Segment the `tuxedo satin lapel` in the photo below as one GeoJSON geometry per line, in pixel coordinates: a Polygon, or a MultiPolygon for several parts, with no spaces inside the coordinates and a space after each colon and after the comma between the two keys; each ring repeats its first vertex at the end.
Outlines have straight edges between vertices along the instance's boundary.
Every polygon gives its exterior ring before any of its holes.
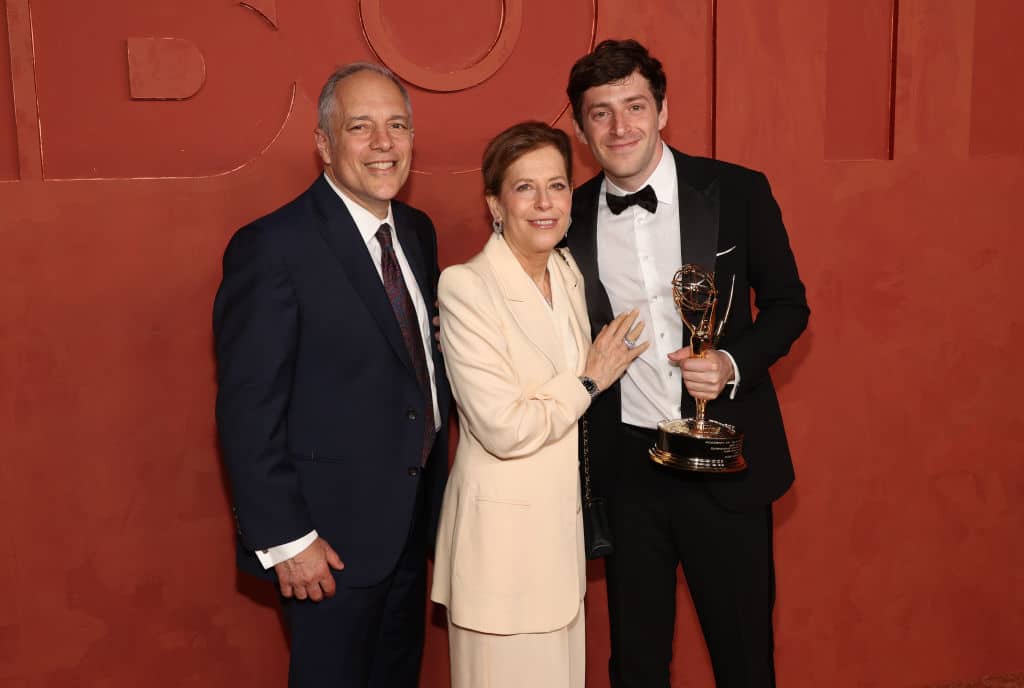
{"type": "Polygon", "coordinates": [[[587,306],[592,316],[592,322],[602,324],[609,322],[613,317],[610,301],[599,279],[597,244],[597,217],[599,194],[604,174],[600,174],[574,191],[572,214],[572,221],[567,238],[567,243],[585,279],[585,289],[587,306]]]}
{"type": "Polygon", "coordinates": [[[733,288],[734,273],[721,271],[718,259],[736,250],[738,241],[743,241],[736,235],[736,222],[731,215],[724,215],[721,197],[729,187],[723,187],[721,179],[715,176],[714,169],[706,159],[693,158],[674,150],[681,189],[685,183],[690,191],[697,194],[695,200],[704,205],[700,213],[704,218],[705,231],[698,237],[700,244],[693,252],[701,256],[699,260],[689,260],[690,252],[683,246],[684,262],[695,262],[708,265],[710,270],[714,271],[716,284],[719,294],[719,304],[717,314],[719,320],[725,316],[730,294],[733,288]]]}
{"type": "Polygon", "coordinates": [[[597,274],[596,220],[597,216],[597,196],[596,189],[600,188],[602,176],[598,177],[583,185],[574,191],[572,211],[572,222],[566,237],[566,241],[583,274],[588,276],[597,274]]]}
{"type": "Polygon", "coordinates": [[[492,267],[499,287],[514,318],[524,334],[548,360],[556,372],[565,368],[564,355],[561,341],[555,331],[551,317],[546,311],[547,307],[533,282],[523,269],[503,239],[493,234],[484,248],[484,253],[492,267]]]}
{"type": "Polygon", "coordinates": [[[680,208],[681,264],[696,263],[708,270],[714,271],[718,247],[720,228],[720,182],[713,166],[707,159],[691,157],[670,147],[676,167],[680,208]]]}
{"type": "Polygon", "coordinates": [[[395,223],[395,230],[406,258],[414,274],[421,294],[425,302],[432,298],[433,292],[433,285],[429,284],[427,280],[426,264],[418,229],[413,223],[413,216],[404,205],[397,203],[392,203],[392,210],[395,223]]]}
{"type": "MultiPolygon", "coordinates": [[[[715,270],[720,218],[720,185],[718,179],[708,176],[701,168],[697,160],[672,149],[676,164],[678,186],[681,247],[681,265],[691,263],[697,264],[710,271],[715,270]]],[[[683,325],[683,346],[690,344],[690,331],[683,325]]],[[[721,287],[721,280],[716,274],[716,286],[721,287]]],[[[683,400],[689,398],[684,388],[683,400]]]]}
{"type": "Polygon", "coordinates": [[[412,364],[401,335],[399,327],[381,279],[355,224],[340,198],[321,177],[313,186],[314,201],[322,221],[317,228],[337,259],[349,282],[360,298],[400,360],[412,371],[412,364]]]}
{"type": "Polygon", "coordinates": [[[703,189],[699,190],[680,180],[678,187],[681,243],[681,264],[696,264],[708,271],[714,271],[718,244],[720,205],[718,180],[713,181],[703,189]]]}

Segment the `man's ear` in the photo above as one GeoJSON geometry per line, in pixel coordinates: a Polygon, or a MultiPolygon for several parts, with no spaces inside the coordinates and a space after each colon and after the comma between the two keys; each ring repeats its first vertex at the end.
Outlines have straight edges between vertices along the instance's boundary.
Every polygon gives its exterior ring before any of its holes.
{"type": "Polygon", "coordinates": [[[668,118],[668,100],[667,96],[663,97],[661,108],[659,112],[658,121],[658,128],[660,132],[667,124],[668,118]]]}
{"type": "Polygon", "coordinates": [[[330,141],[326,133],[322,129],[318,128],[314,130],[314,139],[317,150],[324,165],[328,166],[332,163],[330,141]]]}
{"type": "Polygon", "coordinates": [[[587,138],[585,133],[578,123],[574,117],[573,120],[573,124],[574,132],[576,137],[581,143],[585,145],[589,145],[587,138]]]}

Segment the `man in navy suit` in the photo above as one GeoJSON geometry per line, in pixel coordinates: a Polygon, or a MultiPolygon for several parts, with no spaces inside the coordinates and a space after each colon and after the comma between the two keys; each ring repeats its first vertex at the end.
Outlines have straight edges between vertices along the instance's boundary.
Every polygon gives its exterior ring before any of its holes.
{"type": "Polygon", "coordinates": [[[278,582],[291,637],[290,687],[413,687],[417,685],[425,622],[425,569],[447,472],[446,422],[451,394],[432,334],[438,272],[435,229],[426,214],[394,200],[409,174],[413,139],[412,114],[407,92],[394,75],[376,64],[358,63],[339,68],[322,88],[315,141],[325,172],[298,199],[239,230],[227,246],[213,316],[218,366],[217,424],[238,527],[238,558],[241,569],[278,582]]]}
{"type": "Polygon", "coordinates": [[[592,472],[608,502],[616,552],[606,562],[611,635],[610,677],[615,688],[668,688],[673,639],[677,569],[681,563],[697,611],[719,688],[774,687],[772,615],[775,594],[771,503],[789,489],[794,474],[779,407],[768,368],[787,351],[806,326],[809,311],[781,215],[764,174],[716,160],[688,156],[668,146],[659,134],[669,120],[663,66],[634,40],[603,42],[572,67],[568,87],[577,137],[587,145],[604,171],[574,192],[572,227],[566,239],[585,278],[587,303],[593,332],[597,332],[618,313],[639,308],[651,346],[632,364],[618,384],[597,399],[590,410],[592,472]],[[730,475],[676,472],[653,463],[648,456],[659,420],[694,416],[694,398],[708,400],[708,416],[743,430],[747,471],[730,475]],[[714,270],[722,309],[730,291],[735,295],[719,348],[708,350],[706,358],[692,358],[687,334],[675,310],[671,282],[676,269],[689,262],[714,270]],[[752,315],[751,290],[755,294],[756,318],[752,315]]]}

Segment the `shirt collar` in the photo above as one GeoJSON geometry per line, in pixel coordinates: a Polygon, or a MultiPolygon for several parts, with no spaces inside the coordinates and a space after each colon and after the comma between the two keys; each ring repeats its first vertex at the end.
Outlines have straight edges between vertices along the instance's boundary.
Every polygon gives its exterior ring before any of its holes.
{"type": "MultiPolygon", "coordinates": [[[[666,143],[662,140],[662,155],[660,161],[647,180],[640,184],[638,190],[643,188],[648,184],[654,189],[659,203],[674,204],[677,198],[677,179],[674,156],[666,143]]],[[[626,195],[628,192],[618,187],[605,176],[604,181],[606,191],[618,195],[626,195]]]]}
{"type": "Polygon", "coordinates": [[[361,236],[366,244],[376,240],[375,235],[382,223],[390,224],[393,233],[395,229],[391,203],[388,204],[387,216],[382,220],[347,196],[339,187],[335,185],[330,177],[325,171],[323,176],[329,185],[340,198],[349,212],[361,236]]]}

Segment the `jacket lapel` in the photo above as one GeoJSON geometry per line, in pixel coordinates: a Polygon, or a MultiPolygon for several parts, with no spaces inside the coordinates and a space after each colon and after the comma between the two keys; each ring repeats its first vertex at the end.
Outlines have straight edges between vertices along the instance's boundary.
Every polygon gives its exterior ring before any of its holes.
{"type": "Polygon", "coordinates": [[[423,254],[421,241],[417,227],[413,227],[413,215],[405,205],[397,202],[392,202],[392,212],[396,226],[395,231],[406,258],[414,274],[420,292],[428,306],[428,312],[433,298],[433,287],[427,279],[426,262],[423,254]]]}
{"type": "Polygon", "coordinates": [[[597,329],[613,319],[611,305],[606,292],[599,278],[597,245],[597,214],[600,188],[604,177],[601,173],[574,191],[572,211],[572,222],[567,237],[567,243],[585,279],[586,304],[591,317],[592,329],[597,329]]]}
{"type": "MultiPolygon", "coordinates": [[[[700,160],[671,149],[675,159],[678,185],[681,247],[681,265],[692,263],[699,265],[705,270],[715,273],[720,227],[721,193],[719,180],[708,173],[707,168],[700,160]]],[[[683,326],[683,346],[690,344],[691,333],[688,328],[683,326]]],[[[715,280],[721,299],[722,277],[716,273],[715,280]]],[[[684,388],[683,400],[689,398],[684,388]]],[[[721,317],[722,313],[718,311],[717,316],[721,317]]]]}
{"type": "Polygon", "coordinates": [[[558,334],[554,328],[552,320],[535,285],[510,250],[503,238],[495,234],[490,237],[484,248],[484,254],[491,265],[498,285],[513,316],[523,333],[548,360],[556,372],[565,368],[562,344],[558,334]]]}
{"type": "Polygon", "coordinates": [[[582,277],[577,266],[573,264],[572,256],[555,249],[560,252],[558,258],[552,262],[556,267],[569,298],[569,309],[570,321],[577,348],[577,368],[574,372],[578,374],[582,372],[586,362],[586,357],[591,340],[589,323],[585,299],[580,294],[579,283],[582,277]]]}
{"type": "Polygon", "coordinates": [[[671,149],[675,158],[679,201],[680,234],[681,246],[681,265],[696,264],[708,271],[714,271],[718,244],[720,208],[719,184],[717,179],[703,178],[692,165],[689,157],[671,149]]]}
{"type": "Polygon", "coordinates": [[[321,235],[339,261],[348,280],[398,357],[411,371],[412,365],[389,300],[378,272],[353,220],[341,200],[321,176],[312,187],[315,207],[322,221],[318,226],[321,235]]]}
{"type": "MultiPolygon", "coordinates": [[[[432,262],[425,252],[430,250],[424,246],[423,238],[431,229],[418,220],[409,207],[400,202],[392,201],[392,212],[396,226],[395,230],[405,256],[413,272],[425,305],[428,319],[437,315],[436,267],[430,268],[432,262]]],[[[444,360],[433,339],[427,352],[432,356],[440,404],[444,375],[444,360]]],[[[435,331],[431,324],[431,333],[435,331]]]]}

